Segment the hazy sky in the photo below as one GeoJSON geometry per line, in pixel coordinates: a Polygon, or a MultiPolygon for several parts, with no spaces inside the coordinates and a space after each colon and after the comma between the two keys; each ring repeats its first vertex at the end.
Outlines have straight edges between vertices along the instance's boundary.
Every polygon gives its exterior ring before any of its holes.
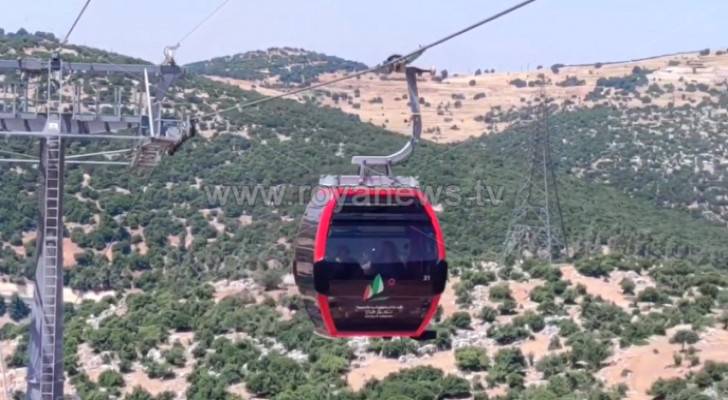
{"type": "MultiPolygon", "coordinates": [[[[432,50],[423,57],[420,65],[466,72],[481,68],[495,68],[499,70],[519,70],[541,64],[607,61],[685,50],[728,47],[728,0],[539,0],[534,4],[432,50]]],[[[230,0],[224,9],[184,42],[176,58],[182,63],[250,50],[279,46],[301,47],[364,62],[372,66],[393,53],[404,53],[516,3],[518,0],[371,0],[367,1],[323,0],[230,0]]],[[[220,0],[93,0],[71,38],[72,42],[116,51],[154,61],[161,61],[163,46],[174,43],[219,4],[220,0]]],[[[50,31],[59,36],[64,35],[85,0],[1,0],[0,27],[10,31],[23,27],[31,31],[50,31]]]]}

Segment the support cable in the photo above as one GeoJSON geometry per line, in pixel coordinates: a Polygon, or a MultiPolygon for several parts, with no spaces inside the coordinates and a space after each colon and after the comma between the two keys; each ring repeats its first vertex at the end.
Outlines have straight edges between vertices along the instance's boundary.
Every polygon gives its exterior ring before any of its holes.
{"type": "Polygon", "coordinates": [[[409,62],[416,58],[427,50],[444,43],[481,26],[498,19],[511,13],[536,1],[537,0],[526,0],[511,7],[486,18],[448,35],[429,44],[421,47],[405,55],[388,60],[373,67],[353,73],[345,75],[339,78],[286,92],[269,97],[265,97],[203,115],[197,118],[200,119],[211,116],[230,111],[249,107],[277,99],[287,97],[343,81],[355,78],[362,75],[395,67],[409,62]]]}
{"type": "Polygon", "coordinates": [[[173,47],[178,48],[182,43],[184,41],[195,32],[224,7],[230,0],[223,0],[217,7],[196,25],[189,31],[180,38],[173,47]]]}
{"type": "Polygon", "coordinates": [[[68,31],[65,36],[62,42],[61,41],[61,46],[62,46],[66,45],[71,34],[80,20],[89,5],[91,1],[92,0],[86,0],[86,1],[83,7],[79,13],[68,31]]]}

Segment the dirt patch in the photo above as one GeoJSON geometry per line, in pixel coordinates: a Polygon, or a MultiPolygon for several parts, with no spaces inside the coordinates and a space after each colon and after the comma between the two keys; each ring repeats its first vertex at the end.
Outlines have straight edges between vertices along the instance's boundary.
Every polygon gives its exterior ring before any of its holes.
{"type": "Polygon", "coordinates": [[[0,280],[0,293],[3,297],[8,298],[17,293],[21,298],[32,298],[34,290],[32,282],[25,280],[20,281],[20,283],[11,282],[8,276],[2,276],[0,280]]]}
{"type": "Polygon", "coordinates": [[[78,347],[77,354],[81,370],[85,372],[93,382],[98,382],[98,379],[101,373],[109,369],[115,369],[113,366],[103,361],[103,355],[95,353],[89,344],[85,343],[81,343],[78,347]]]}
{"type": "Polygon", "coordinates": [[[102,253],[106,259],[110,262],[113,262],[113,245],[109,244],[111,245],[107,245],[106,247],[102,252],[102,253]]]}
{"type": "Polygon", "coordinates": [[[231,394],[235,395],[244,400],[253,399],[254,397],[247,389],[244,383],[238,383],[227,388],[227,391],[231,394]]]}
{"type": "Polygon", "coordinates": [[[194,237],[192,233],[191,228],[192,227],[188,226],[187,225],[186,230],[185,245],[184,243],[185,248],[190,248],[191,245],[194,239],[194,237]]]}
{"type": "Polygon", "coordinates": [[[518,305],[519,311],[535,310],[539,305],[530,299],[530,292],[536,287],[544,284],[545,282],[539,279],[529,279],[531,280],[520,282],[509,282],[509,286],[511,290],[512,296],[518,305]]]}
{"type": "Polygon", "coordinates": [[[253,296],[257,289],[257,286],[252,279],[243,279],[239,280],[225,280],[214,282],[213,285],[215,293],[214,296],[215,301],[218,302],[229,297],[240,297],[245,295],[249,295],[253,296]]]}
{"type": "MultiPolygon", "coordinates": [[[[14,282],[10,280],[8,276],[0,276],[0,295],[7,298],[17,294],[22,298],[27,299],[32,299],[34,294],[34,285],[33,281],[25,280],[14,282]]],[[[64,302],[79,304],[84,300],[99,301],[105,297],[115,297],[116,291],[100,291],[96,292],[92,291],[86,292],[75,291],[68,287],[63,287],[63,294],[64,302]]],[[[0,326],[4,320],[0,317],[0,326]]]]}
{"type": "Polygon", "coordinates": [[[67,269],[72,267],[76,265],[76,255],[83,254],[83,249],[79,247],[76,243],[72,242],[70,238],[63,238],[63,266],[67,269]]]}
{"type": "Polygon", "coordinates": [[[17,340],[5,340],[0,342],[0,393],[12,393],[16,391],[25,391],[27,387],[26,376],[27,376],[27,372],[26,368],[20,368],[8,369],[5,360],[13,354],[17,348],[18,342],[17,340]]]}
{"type": "Polygon", "coordinates": [[[140,365],[134,365],[135,370],[130,373],[124,374],[125,387],[124,388],[124,394],[130,394],[138,386],[142,388],[154,396],[157,396],[166,391],[174,393],[185,393],[189,385],[187,381],[187,376],[189,372],[180,373],[179,369],[175,370],[176,375],[174,379],[162,380],[149,378],[140,365]]]}
{"type": "Polygon", "coordinates": [[[669,329],[666,336],[654,337],[646,346],[633,346],[623,349],[619,349],[608,361],[609,365],[597,373],[597,377],[611,386],[621,383],[625,384],[629,387],[628,398],[632,400],[651,400],[647,392],[654,382],[661,378],[666,379],[685,376],[690,372],[700,370],[706,361],[711,360],[725,362],[728,358],[728,331],[712,328],[700,333],[701,340],[694,346],[697,350],[701,363],[694,367],[689,367],[689,361],[684,359],[680,367],[674,365],[673,354],[680,351],[681,347],[679,344],[670,344],[669,339],[676,330],[688,328],[690,326],[682,326],[669,329]]]}
{"type": "MultiPolygon", "coordinates": [[[[67,296],[64,297],[64,301],[69,302],[73,302],[79,304],[84,301],[87,300],[98,302],[107,297],[116,297],[116,292],[112,290],[108,290],[104,291],[95,291],[83,292],[73,291],[76,301],[70,301],[74,299],[67,296]]],[[[70,289],[64,288],[64,291],[70,289]]]]}
{"type": "Polygon", "coordinates": [[[190,348],[194,341],[195,332],[172,332],[168,338],[168,342],[172,344],[178,342],[186,348],[190,348]]]}
{"type": "MultiPolygon", "coordinates": [[[[525,341],[519,346],[521,350],[524,355],[533,354],[535,361],[552,352],[548,348],[550,342],[552,337],[559,335],[540,332],[534,335],[534,339],[525,341]]],[[[553,352],[560,352],[565,350],[562,346],[562,349],[556,350],[553,352]]]]}
{"type": "Polygon", "coordinates": [[[580,284],[584,286],[589,294],[603,298],[605,301],[613,303],[620,307],[627,309],[630,307],[631,302],[622,292],[619,282],[616,278],[599,279],[582,275],[577,271],[573,265],[562,266],[561,271],[564,278],[575,285],[580,284]]]}
{"type": "Polygon", "coordinates": [[[440,305],[443,309],[443,313],[442,318],[445,319],[449,317],[458,311],[458,307],[456,303],[456,296],[454,288],[460,281],[459,277],[450,277],[445,289],[440,299],[440,305]]]}
{"type": "Polygon", "coordinates": [[[223,233],[225,230],[225,224],[220,222],[218,219],[219,218],[216,218],[210,221],[209,220],[210,225],[219,233],[223,233]]]}
{"type": "Polygon", "coordinates": [[[21,257],[25,257],[28,255],[24,246],[14,246],[6,243],[5,246],[6,246],[12,249],[15,253],[17,255],[21,257]]]}
{"type": "Polygon", "coordinates": [[[180,236],[178,235],[169,235],[167,239],[170,246],[179,248],[181,240],[180,236]]]}
{"type": "Polygon", "coordinates": [[[146,255],[148,251],[148,247],[146,243],[147,242],[142,241],[132,246],[132,248],[136,251],[141,255],[146,255]]]}
{"type": "Polygon", "coordinates": [[[66,227],[69,232],[73,231],[75,229],[81,229],[84,233],[88,234],[89,233],[94,229],[94,225],[90,224],[82,224],[71,222],[65,222],[66,227]]]}

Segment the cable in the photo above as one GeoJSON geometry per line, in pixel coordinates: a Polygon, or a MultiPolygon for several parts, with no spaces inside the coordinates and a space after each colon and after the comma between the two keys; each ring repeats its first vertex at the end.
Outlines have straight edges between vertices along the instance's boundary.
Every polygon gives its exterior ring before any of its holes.
{"type": "MultiPolygon", "coordinates": [[[[536,1],[537,0],[526,0],[498,13],[491,16],[447,36],[421,48],[401,58],[404,59],[413,56],[423,51],[430,49],[463,34],[468,32],[485,24],[500,18],[536,1]]],[[[394,60],[398,62],[402,60],[394,60]]]]}
{"type": "Polygon", "coordinates": [[[35,156],[17,152],[5,150],[0,150],[0,153],[6,154],[14,156],[18,156],[28,158],[34,158],[35,156]]]}
{"type": "Polygon", "coordinates": [[[90,153],[86,153],[70,155],[65,156],[65,160],[82,158],[96,156],[102,156],[113,155],[121,153],[131,152],[135,149],[131,148],[125,149],[113,150],[90,153]]]}
{"type": "Polygon", "coordinates": [[[190,36],[203,25],[218,12],[231,0],[224,0],[209,14],[201,21],[189,31],[179,39],[175,45],[175,47],[179,47],[184,40],[185,40],[190,36]]]}
{"type": "Polygon", "coordinates": [[[91,1],[92,0],[87,0],[83,7],[77,16],[69,30],[61,43],[62,46],[66,44],[67,44],[69,38],[74,29],[86,10],[89,5],[91,1]]]}
{"type": "Polygon", "coordinates": [[[199,117],[200,119],[233,110],[245,108],[273,100],[290,96],[322,87],[346,80],[352,79],[365,74],[377,71],[401,64],[418,56],[425,51],[439,45],[485,24],[500,18],[536,1],[537,0],[526,0],[498,13],[477,22],[442,38],[425,46],[423,46],[405,55],[379,64],[373,67],[354,73],[345,75],[339,78],[290,91],[276,95],[255,100],[203,115],[199,117]]]}

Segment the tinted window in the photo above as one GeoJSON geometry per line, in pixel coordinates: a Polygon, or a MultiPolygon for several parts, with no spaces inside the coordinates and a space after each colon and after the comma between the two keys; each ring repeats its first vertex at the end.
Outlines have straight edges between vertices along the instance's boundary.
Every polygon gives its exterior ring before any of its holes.
{"type": "Polygon", "coordinates": [[[325,261],[329,271],[330,295],[363,297],[367,286],[371,285],[375,293],[390,296],[416,296],[432,294],[431,271],[437,264],[437,243],[434,231],[424,210],[418,203],[405,206],[345,206],[334,215],[329,231],[325,261]]]}

